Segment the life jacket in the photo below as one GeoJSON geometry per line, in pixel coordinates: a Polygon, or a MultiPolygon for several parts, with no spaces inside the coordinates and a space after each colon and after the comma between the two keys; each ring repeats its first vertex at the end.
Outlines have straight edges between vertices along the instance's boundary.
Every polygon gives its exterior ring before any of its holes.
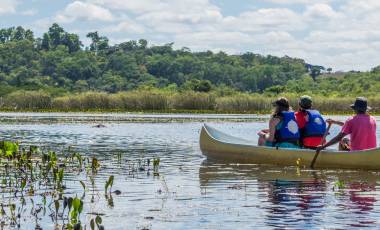
{"type": "Polygon", "coordinates": [[[292,143],[298,145],[300,137],[300,133],[298,125],[295,118],[295,113],[293,112],[283,112],[279,115],[282,117],[281,126],[280,128],[276,130],[275,135],[275,144],[279,143],[286,142],[292,143]]]}
{"type": "Polygon", "coordinates": [[[308,120],[305,125],[301,133],[302,133],[302,138],[309,137],[323,137],[326,131],[326,123],[325,121],[319,112],[320,111],[314,110],[306,110],[306,112],[308,115],[308,120]]]}

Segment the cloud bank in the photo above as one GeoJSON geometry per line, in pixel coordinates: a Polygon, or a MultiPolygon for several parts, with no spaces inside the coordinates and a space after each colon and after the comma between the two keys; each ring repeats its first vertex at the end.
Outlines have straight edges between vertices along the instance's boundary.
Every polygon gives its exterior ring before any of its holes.
{"type": "MultiPolygon", "coordinates": [[[[82,31],[86,32],[96,30],[110,38],[111,42],[117,42],[129,38],[145,38],[156,44],[174,42],[178,48],[185,46],[196,51],[204,50],[225,51],[232,53],[254,52],[263,54],[286,55],[302,58],[311,63],[332,67],[336,70],[367,70],[380,64],[380,30],[378,26],[380,22],[380,1],[375,0],[254,0],[249,2],[237,0],[235,4],[246,4],[247,7],[237,13],[230,13],[229,9],[215,1],[205,0],[77,0],[68,3],[47,17],[36,18],[35,22],[28,24],[36,27],[57,21],[73,31],[82,31]]],[[[20,2],[9,0],[0,0],[0,15],[16,14],[20,2]]]]}

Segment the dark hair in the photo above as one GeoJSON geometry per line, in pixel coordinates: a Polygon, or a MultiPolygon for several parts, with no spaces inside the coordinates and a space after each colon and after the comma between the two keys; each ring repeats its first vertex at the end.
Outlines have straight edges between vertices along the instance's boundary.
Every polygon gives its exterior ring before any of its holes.
{"type": "Polygon", "coordinates": [[[273,106],[275,107],[272,113],[272,117],[276,117],[281,116],[281,113],[285,111],[290,111],[292,108],[290,106],[288,99],[284,97],[280,97],[275,101],[273,102],[273,106]]]}

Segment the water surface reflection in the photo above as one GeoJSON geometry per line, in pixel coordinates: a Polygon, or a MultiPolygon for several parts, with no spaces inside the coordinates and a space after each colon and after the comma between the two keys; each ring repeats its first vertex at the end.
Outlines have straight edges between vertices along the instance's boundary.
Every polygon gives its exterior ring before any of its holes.
{"type": "Polygon", "coordinates": [[[218,185],[230,183],[235,185],[228,188],[244,190],[246,194],[251,194],[250,198],[260,200],[259,204],[255,207],[262,211],[263,225],[271,226],[275,228],[318,228],[377,227],[378,222],[379,208],[377,203],[378,191],[377,182],[379,178],[379,172],[358,171],[304,170],[295,167],[279,168],[268,166],[229,164],[206,160],[204,160],[199,170],[200,187],[210,193],[218,185]]]}

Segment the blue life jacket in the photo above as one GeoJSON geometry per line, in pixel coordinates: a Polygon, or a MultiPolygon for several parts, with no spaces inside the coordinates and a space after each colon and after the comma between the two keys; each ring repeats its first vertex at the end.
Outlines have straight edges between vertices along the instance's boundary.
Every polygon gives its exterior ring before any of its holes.
{"type": "Polygon", "coordinates": [[[320,111],[314,110],[306,110],[306,111],[308,115],[308,121],[302,131],[302,137],[323,137],[326,131],[326,123],[325,121],[319,112],[320,111]]]}
{"type": "Polygon", "coordinates": [[[282,112],[281,115],[282,119],[281,123],[281,127],[277,130],[276,129],[275,138],[275,142],[278,143],[287,142],[297,144],[300,138],[300,133],[298,125],[295,118],[295,113],[293,112],[282,112]]]}

